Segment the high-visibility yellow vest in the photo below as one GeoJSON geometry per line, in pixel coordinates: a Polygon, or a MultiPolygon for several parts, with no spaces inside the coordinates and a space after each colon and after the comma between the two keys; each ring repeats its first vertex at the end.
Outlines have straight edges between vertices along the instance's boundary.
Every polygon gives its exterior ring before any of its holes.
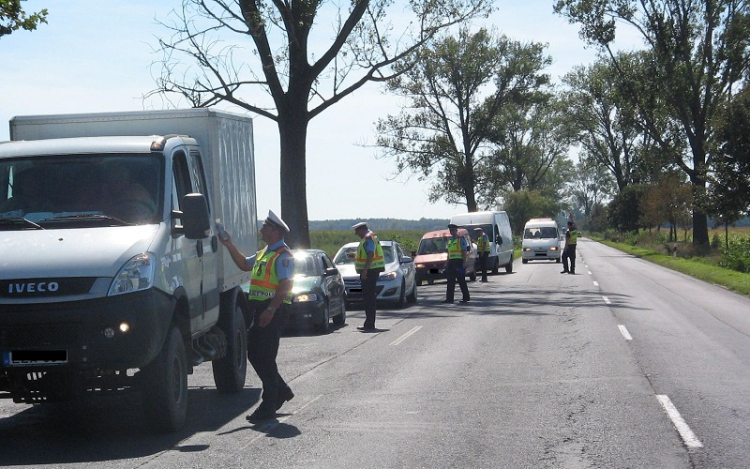
{"type": "MultiPolygon", "coordinates": [[[[275,295],[280,283],[277,272],[276,265],[276,261],[281,253],[291,253],[287,246],[282,246],[276,250],[268,250],[267,246],[256,254],[256,259],[253,267],[249,292],[247,297],[251,300],[256,300],[260,301],[272,299],[275,295]]],[[[293,296],[290,291],[285,297],[283,302],[291,305],[293,296]]]]}
{"type": "Polygon", "coordinates": [[[568,244],[572,245],[576,245],[577,244],[577,240],[579,236],[577,230],[573,229],[569,230],[570,234],[570,237],[568,241],[568,244]]]}
{"type": "Polygon", "coordinates": [[[362,238],[358,247],[355,259],[355,270],[360,273],[364,268],[367,258],[367,253],[364,248],[365,242],[368,238],[373,239],[374,249],[374,253],[372,261],[369,268],[372,269],[385,268],[385,263],[383,249],[377,237],[371,231],[362,238]]]}
{"type": "Polygon", "coordinates": [[[477,238],[477,246],[479,251],[482,252],[489,252],[490,250],[490,245],[489,240],[487,235],[483,235],[477,238]]]}
{"type": "Polygon", "coordinates": [[[449,259],[463,259],[463,252],[461,246],[461,237],[453,239],[450,239],[447,244],[448,248],[449,259]]]}

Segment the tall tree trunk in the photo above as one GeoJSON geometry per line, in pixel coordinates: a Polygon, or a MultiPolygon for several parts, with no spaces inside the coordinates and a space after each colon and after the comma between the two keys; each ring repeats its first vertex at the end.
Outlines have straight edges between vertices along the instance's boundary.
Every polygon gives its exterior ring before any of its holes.
{"type": "Polygon", "coordinates": [[[281,216],[291,229],[286,238],[287,243],[294,248],[310,248],[310,243],[306,190],[306,152],[307,132],[309,120],[306,116],[301,116],[290,113],[285,113],[280,110],[278,124],[280,139],[280,176],[281,216]]]}

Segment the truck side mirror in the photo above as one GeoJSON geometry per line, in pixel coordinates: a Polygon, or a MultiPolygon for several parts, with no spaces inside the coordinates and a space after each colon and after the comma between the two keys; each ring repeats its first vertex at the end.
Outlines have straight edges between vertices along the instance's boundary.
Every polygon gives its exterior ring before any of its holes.
{"type": "Polygon", "coordinates": [[[210,220],[207,202],[205,196],[199,193],[190,193],[183,197],[181,206],[182,210],[182,225],[186,238],[191,239],[202,239],[210,236],[210,220]]]}

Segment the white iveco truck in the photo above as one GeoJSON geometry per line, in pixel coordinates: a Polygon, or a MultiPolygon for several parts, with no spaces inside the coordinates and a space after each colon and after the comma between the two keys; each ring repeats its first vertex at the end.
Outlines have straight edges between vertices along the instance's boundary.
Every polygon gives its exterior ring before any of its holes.
{"type": "Polygon", "coordinates": [[[140,392],[150,421],[161,431],[176,431],[185,423],[188,393],[187,376],[200,363],[211,360],[217,391],[231,393],[243,390],[247,371],[245,331],[250,319],[241,285],[249,281],[249,273],[238,270],[217,238],[217,219],[230,227],[239,249],[252,253],[257,247],[257,234],[252,119],[205,109],[188,110],[16,117],[10,121],[11,141],[0,144],[0,396],[20,403],[69,402],[91,393],[140,392]]]}

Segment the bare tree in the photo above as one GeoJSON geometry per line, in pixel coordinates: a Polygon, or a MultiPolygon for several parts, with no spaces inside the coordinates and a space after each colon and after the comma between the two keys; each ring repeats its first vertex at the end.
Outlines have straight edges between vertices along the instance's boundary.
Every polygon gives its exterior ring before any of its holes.
{"type": "Polygon", "coordinates": [[[309,247],[309,235],[306,188],[306,148],[308,124],[315,117],[369,82],[386,81],[410,67],[423,45],[440,32],[475,16],[488,14],[490,9],[485,0],[409,1],[410,14],[403,16],[405,5],[387,0],[363,0],[339,3],[321,0],[183,0],[182,10],[175,13],[176,21],[166,26],[173,31],[173,37],[158,41],[164,55],[158,87],[152,94],[175,95],[188,100],[193,107],[207,107],[221,102],[230,103],[276,122],[279,130],[280,149],[281,215],[293,230],[288,239],[293,246],[309,247]],[[400,62],[399,72],[394,71],[393,65],[400,62]],[[182,60],[190,61],[194,66],[187,66],[182,60]]]}

